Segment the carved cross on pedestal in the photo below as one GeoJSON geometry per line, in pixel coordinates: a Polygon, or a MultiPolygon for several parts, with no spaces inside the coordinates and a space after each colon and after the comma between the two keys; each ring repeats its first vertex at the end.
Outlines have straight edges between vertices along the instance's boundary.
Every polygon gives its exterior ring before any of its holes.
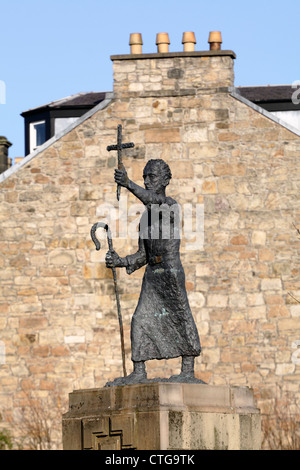
{"type": "MultiPolygon", "coordinates": [[[[117,144],[115,145],[111,145],[107,146],[107,151],[116,150],[118,153],[118,169],[122,169],[123,168],[122,157],[122,150],[127,148],[131,148],[134,147],[134,143],[127,143],[123,144],[122,141],[122,126],[118,124],[117,144]]],[[[117,199],[119,202],[120,194],[120,190],[121,188],[118,184],[117,189],[117,199]]]]}

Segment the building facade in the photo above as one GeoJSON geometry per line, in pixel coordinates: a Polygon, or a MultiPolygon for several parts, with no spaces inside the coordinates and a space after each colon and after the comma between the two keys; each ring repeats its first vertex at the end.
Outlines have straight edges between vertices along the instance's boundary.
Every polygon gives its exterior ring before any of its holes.
{"type": "MultiPolygon", "coordinates": [[[[104,238],[100,252],[96,251],[90,236],[90,227],[99,220],[108,220],[113,229],[114,247],[122,257],[137,250],[137,241],[134,230],[140,209],[135,198],[122,189],[120,204],[117,200],[113,174],[117,164],[115,152],[107,152],[107,146],[116,143],[117,125],[122,124],[124,142],[134,142],[135,147],[124,151],[124,164],[131,179],[141,185],[144,165],[150,158],[162,158],[169,163],[173,177],[166,191],[182,205],[184,218],[181,252],[190,304],[200,336],[203,350],[196,362],[196,376],[212,385],[245,385],[254,389],[258,405],[263,414],[273,414],[278,401],[288,398],[293,406],[299,404],[300,361],[298,356],[300,337],[300,303],[299,241],[300,133],[245,98],[234,87],[234,52],[222,50],[171,52],[113,56],[114,89],[104,100],[74,123],[62,134],[55,136],[0,176],[0,259],[1,273],[0,298],[1,352],[0,379],[1,427],[11,429],[16,440],[28,445],[35,416],[45,416],[52,426],[36,425],[54,449],[61,447],[61,414],[67,410],[68,393],[76,389],[100,387],[123,373],[116,304],[111,271],[105,267],[104,258],[107,246],[104,238]],[[193,229],[187,230],[188,214],[192,214],[193,229]],[[127,223],[120,230],[120,218],[126,213],[127,223]]],[[[129,276],[122,270],[117,270],[124,326],[127,371],[131,372],[130,349],[130,320],[138,300],[143,273],[143,268],[129,276]]],[[[150,361],[147,367],[149,377],[167,376],[179,372],[180,358],[167,361],[150,361]]]]}

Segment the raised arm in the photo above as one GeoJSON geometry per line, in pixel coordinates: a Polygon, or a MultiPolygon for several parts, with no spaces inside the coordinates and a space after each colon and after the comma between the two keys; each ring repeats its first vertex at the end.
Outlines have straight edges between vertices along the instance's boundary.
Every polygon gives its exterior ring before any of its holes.
{"type": "Polygon", "coordinates": [[[126,171],[124,166],[122,170],[116,169],[115,172],[115,182],[120,185],[126,188],[133,194],[146,206],[149,204],[162,204],[165,200],[165,196],[157,194],[153,191],[142,187],[138,185],[129,179],[126,171]]]}

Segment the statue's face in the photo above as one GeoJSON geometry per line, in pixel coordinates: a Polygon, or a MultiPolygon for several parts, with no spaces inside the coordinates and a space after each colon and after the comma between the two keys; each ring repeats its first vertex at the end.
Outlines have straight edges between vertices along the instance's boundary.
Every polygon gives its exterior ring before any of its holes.
{"type": "Polygon", "coordinates": [[[159,166],[152,163],[145,166],[143,174],[145,188],[148,190],[152,190],[158,193],[164,190],[165,186],[167,185],[166,182],[166,178],[159,168],[159,166]]]}

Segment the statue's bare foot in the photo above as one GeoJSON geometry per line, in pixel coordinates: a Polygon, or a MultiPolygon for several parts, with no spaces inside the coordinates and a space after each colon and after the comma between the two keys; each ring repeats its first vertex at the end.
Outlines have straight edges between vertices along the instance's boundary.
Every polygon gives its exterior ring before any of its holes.
{"type": "Polygon", "coordinates": [[[195,358],[192,356],[182,356],[182,365],[180,374],[171,376],[168,380],[168,382],[187,383],[205,384],[206,383],[201,380],[196,378],[194,374],[194,364],[195,358]]]}
{"type": "Polygon", "coordinates": [[[106,387],[117,386],[132,385],[142,383],[146,383],[147,381],[147,374],[144,372],[139,372],[133,371],[132,373],[125,377],[121,377],[117,378],[111,382],[107,382],[105,386],[106,387]]]}
{"type": "Polygon", "coordinates": [[[131,385],[141,383],[146,383],[147,381],[147,375],[146,371],[145,362],[143,361],[135,362],[133,361],[134,370],[131,374],[125,377],[122,377],[118,378],[111,382],[109,382],[105,385],[106,387],[113,386],[118,386],[131,385]]]}
{"type": "Polygon", "coordinates": [[[200,379],[197,379],[194,375],[194,374],[182,372],[180,374],[171,376],[168,380],[168,382],[181,383],[190,383],[203,384],[207,384],[200,379]]]}
{"type": "Polygon", "coordinates": [[[138,372],[134,371],[126,377],[124,379],[125,384],[129,384],[127,385],[141,383],[147,381],[147,376],[146,372],[141,372],[143,371],[138,372]]]}

